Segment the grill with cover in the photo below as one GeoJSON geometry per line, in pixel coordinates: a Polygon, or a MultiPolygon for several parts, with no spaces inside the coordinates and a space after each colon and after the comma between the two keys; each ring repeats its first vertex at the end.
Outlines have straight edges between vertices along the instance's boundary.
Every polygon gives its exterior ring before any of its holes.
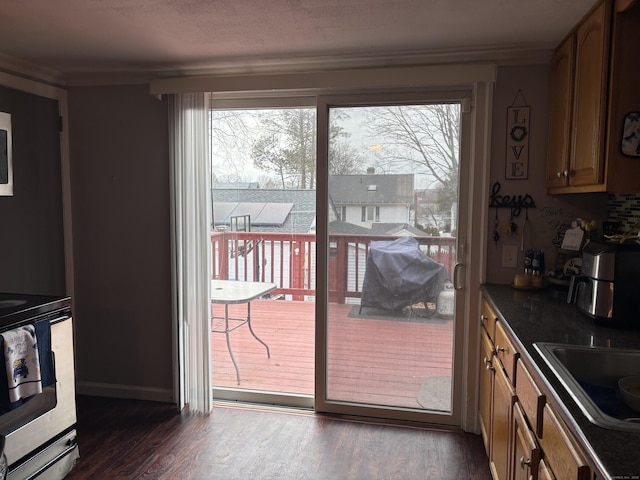
{"type": "Polygon", "coordinates": [[[395,311],[420,302],[435,302],[447,279],[447,274],[443,265],[433,260],[420,250],[417,240],[412,237],[403,237],[390,241],[371,241],[363,284],[360,310],[364,307],[369,307],[395,311]]]}

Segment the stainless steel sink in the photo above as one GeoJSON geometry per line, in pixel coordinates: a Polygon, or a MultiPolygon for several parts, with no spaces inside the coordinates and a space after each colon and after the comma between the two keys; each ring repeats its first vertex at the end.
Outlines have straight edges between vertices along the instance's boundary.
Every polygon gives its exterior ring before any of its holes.
{"type": "Polygon", "coordinates": [[[631,375],[640,375],[640,351],[598,347],[588,347],[554,343],[538,342],[534,346],[574,400],[593,424],[609,429],[640,432],[640,413],[631,409],[621,402],[617,394],[617,383],[620,378],[631,375]]]}

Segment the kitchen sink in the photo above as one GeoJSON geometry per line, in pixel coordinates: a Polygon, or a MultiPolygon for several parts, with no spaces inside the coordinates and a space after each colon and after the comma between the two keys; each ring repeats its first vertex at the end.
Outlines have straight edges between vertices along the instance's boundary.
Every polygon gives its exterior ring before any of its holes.
{"type": "Polygon", "coordinates": [[[628,350],[611,348],[580,346],[555,343],[538,342],[533,345],[571,396],[591,422],[601,427],[616,430],[640,432],[640,413],[631,409],[618,398],[617,385],[619,379],[626,376],[640,375],[640,350],[628,350]]]}

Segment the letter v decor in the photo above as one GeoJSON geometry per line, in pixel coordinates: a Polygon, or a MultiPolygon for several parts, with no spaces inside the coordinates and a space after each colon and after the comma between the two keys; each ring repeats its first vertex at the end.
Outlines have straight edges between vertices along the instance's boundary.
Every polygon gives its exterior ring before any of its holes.
{"type": "Polygon", "coordinates": [[[505,178],[509,180],[514,179],[528,179],[529,150],[530,108],[527,104],[522,91],[519,89],[512,103],[507,109],[505,178]]]}

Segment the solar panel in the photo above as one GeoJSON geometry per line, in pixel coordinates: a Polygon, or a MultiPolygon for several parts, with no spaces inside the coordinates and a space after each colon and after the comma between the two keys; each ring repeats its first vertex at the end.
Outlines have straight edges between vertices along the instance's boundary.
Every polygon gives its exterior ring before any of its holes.
{"type": "Polygon", "coordinates": [[[254,203],[240,202],[237,207],[233,212],[233,216],[242,216],[249,215],[251,219],[251,224],[256,224],[255,219],[258,218],[259,214],[265,207],[266,203],[254,203]]]}
{"type": "Polygon", "coordinates": [[[238,205],[238,202],[214,202],[213,207],[213,216],[215,223],[219,224],[222,223],[228,223],[230,215],[238,205]]]}
{"type": "Polygon", "coordinates": [[[214,202],[213,207],[213,213],[216,224],[224,223],[228,225],[231,217],[235,217],[249,215],[252,225],[282,225],[293,208],[294,203],[279,203],[229,202],[214,202]]]}
{"type": "Polygon", "coordinates": [[[293,203],[267,203],[260,213],[255,219],[252,216],[252,224],[261,225],[282,225],[293,208],[293,203]]]}

